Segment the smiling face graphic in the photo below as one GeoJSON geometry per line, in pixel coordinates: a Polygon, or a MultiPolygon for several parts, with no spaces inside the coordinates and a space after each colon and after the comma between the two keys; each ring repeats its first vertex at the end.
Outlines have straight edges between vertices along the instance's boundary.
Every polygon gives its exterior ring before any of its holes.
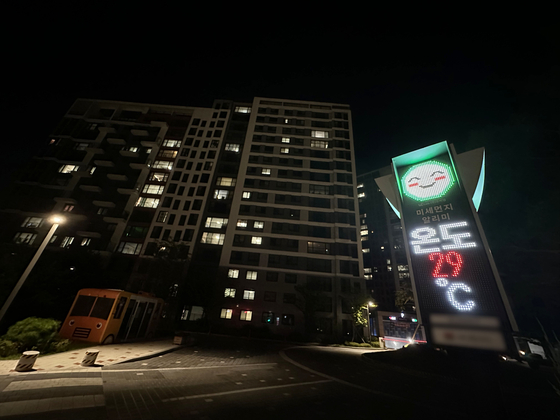
{"type": "Polygon", "coordinates": [[[453,176],[449,166],[443,163],[435,161],[430,161],[412,166],[405,174],[401,180],[404,191],[407,196],[417,201],[423,201],[440,197],[446,194],[454,183],[453,176]]]}

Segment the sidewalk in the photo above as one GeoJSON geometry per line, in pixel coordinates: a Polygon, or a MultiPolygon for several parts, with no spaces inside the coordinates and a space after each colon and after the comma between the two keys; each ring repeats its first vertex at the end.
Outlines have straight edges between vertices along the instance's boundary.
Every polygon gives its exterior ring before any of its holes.
{"type": "MultiPolygon", "coordinates": [[[[150,357],[179,348],[179,346],[173,344],[173,337],[149,341],[122,343],[106,345],[93,346],[81,349],[44,356],[39,355],[39,357],[35,363],[34,370],[30,373],[40,372],[77,371],[81,372],[88,371],[99,371],[102,366],[106,366],[146,357],[150,357]],[[82,367],[81,363],[86,351],[92,349],[96,349],[100,351],[96,361],[96,365],[92,367],[82,367]]],[[[14,370],[19,360],[0,360],[0,375],[21,375],[25,372],[17,372],[14,370]]]]}

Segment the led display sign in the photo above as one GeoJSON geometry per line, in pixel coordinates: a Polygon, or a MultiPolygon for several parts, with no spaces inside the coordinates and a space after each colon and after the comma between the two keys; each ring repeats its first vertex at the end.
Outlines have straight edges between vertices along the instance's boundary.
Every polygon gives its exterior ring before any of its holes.
{"type": "Polygon", "coordinates": [[[393,159],[393,167],[400,198],[401,220],[407,243],[407,252],[412,271],[413,287],[422,322],[427,329],[428,338],[435,344],[503,351],[511,346],[512,317],[478,220],[471,199],[466,193],[447,142],[443,142],[393,159]]]}

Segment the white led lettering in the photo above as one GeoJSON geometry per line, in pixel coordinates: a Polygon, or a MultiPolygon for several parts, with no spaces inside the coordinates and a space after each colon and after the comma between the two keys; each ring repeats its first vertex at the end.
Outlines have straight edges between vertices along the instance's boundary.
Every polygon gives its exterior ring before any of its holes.
{"type": "Polygon", "coordinates": [[[442,239],[447,240],[453,240],[454,244],[452,245],[442,245],[443,249],[456,249],[476,247],[476,242],[471,242],[463,243],[461,238],[470,238],[471,234],[469,233],[449,234],[448,230],[459,227],[467,226],[467,222],[461,222],[442,225],[438,226],[441,232],[442,239]]]}
{"type": "Polygon", "coordinates": [[[413,248],[415,254],[421,254],[441,251],[440,247],[430,248],[421,248],[421,245],[424,245],[432,243],[439,243],[441,239],[437,238],[433,238],[436,234],[436,230],[432,228],[427,227],[423,227],[415,230],[411,232],[411,236],[417,240],[410,242],[413,248]]]}
{"type": "Polygon", "coordinates": [[[462,303],[455,299],[455,291],[458,289],[465,291],[463,292],[471,293],[472,289],[464,283],[449,283],[447,279],[443,278],[438,278],[434,280],[437,286],[444,287],[448,287],[446,294],[447,298],[452,305],[454,307],[460,311],[470,311],[474,308],[475,304],[474,300],[469,300],[463,303],[462,303]]]}

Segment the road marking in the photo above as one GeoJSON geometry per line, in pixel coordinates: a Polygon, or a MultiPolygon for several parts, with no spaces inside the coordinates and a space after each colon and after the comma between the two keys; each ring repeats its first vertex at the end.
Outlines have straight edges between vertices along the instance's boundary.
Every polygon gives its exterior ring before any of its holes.
{"type": "MultiPolygon", "coordinates": [[[[277,363],[260,363],[258,364],[235,365],[221,366],[208,366],[186,367],[167,368],[141,369],[111,369],[103,370],[102,373],[123,372],[127,372],[150,371],[174,371],[185,370],[208,369],[221,369],[228,368],[237,369],[242,368],[244,369],[261,366],[270,366],[277,365],[277,363]]],[[[40,373],[34,373],[36,375],[40,373]]]]}
{"type": "Polygon", "coordinates": [[[68,378],[46,379],[42,379],[18,381],[13,381],[1,392],[17,391],[48,388],[59,387],[93,386],[103,386],[103,381],[101,377],[98,378],[68,378]]]}
{"type": "Polygon", "coordinates": [[[104,395],[85,395],[83,396],[59,397],[54,397],[46,399],[40,399],[6,402],[0,403],[0,417],[27,414],[64,410],[68,409],[89,408],[105,406],[104,395]]]}
{"type": "MultiPolygon", "coordinates": [[[[362,391],[395,399],[409,402],[409,400],[404,398],[374,390],[342,380],[332,376],[324,374],[309,368],[295,361],[286,355],[284,350],[281,350],[279,353],[282,358],[288,362],[294,365],[314,374],[331,380],[336,382],[362,390],[362,391]]],[[[303,347],[293,347],[300,349],[303,347]]]]}
{"type": "MultiPolygon", "coordinates": [[[[377,391],[358,385],[319,372],[309,368],[295,361],[289,357],[285,354],[285,350],[294,349],[303,349],[305,350],[310,348],[301,347],[291,347],[287,349],[279,351],[279,353],[282,358],[288,362],[307,371],[336,382],[373,394],[383,396],[397,400],[404,401],[410,403],[410,400],[405,398],[377,391]]],[[[427,405],[422,403],[413,403],[418,407],[433,411],[433,407],[427,405]]]]}
{"type": "MultiPolygon", "coordinates": [[[[241,390],[237,390],[208,394],[185,396],[185,400],[205,398],[212,397],[242,393],[261,391],[266,391],[274,389],[278,389],[297,386],[303,386],[307,385],[324,383],[333,382],[330,380],[321,380],[319,381],[307,382],[295,384],[284,385],[280,385],[264,387],[253,388],[241,390]]],[[[171,401],[171,399],[162,399],[161,402],[167,402],[171,401]]]]}

